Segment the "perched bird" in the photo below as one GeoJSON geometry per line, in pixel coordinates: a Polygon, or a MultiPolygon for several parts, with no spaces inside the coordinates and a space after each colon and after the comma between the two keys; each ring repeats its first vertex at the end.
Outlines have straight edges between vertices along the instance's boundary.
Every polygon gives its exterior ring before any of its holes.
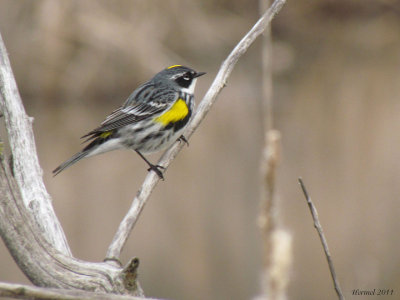
{"type": "Polygon", "coordinates": [[[111,113],[99,126],[82,137],[87,139],[83,142],[90,142],[82,150],[56,168],[52,173],[56,175],[73,164],[84,158],[110,151],[125,148],[135,150],[148,165],[150,170],[155,172],[163,180],[162,166],[151,164],[143,155],[163,150],[179,139],[187,143],[186,139],[182,134],[192,115],[194,104],[194,91],[197,78],[205,74],[181,65],[173,65],[157,73],[154,77],[137,88],[128,98],[123,105],[111,113]]]}

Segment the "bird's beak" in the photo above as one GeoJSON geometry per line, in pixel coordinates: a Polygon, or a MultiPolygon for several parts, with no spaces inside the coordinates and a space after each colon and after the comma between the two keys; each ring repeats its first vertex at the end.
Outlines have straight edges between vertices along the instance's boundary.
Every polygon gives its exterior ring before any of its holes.
{"type": "Polygon", "coordinates": [[[200,77],[201,76],[207,73],[205,72],[197,72],[194,76],[194,78],[200,77]]]}

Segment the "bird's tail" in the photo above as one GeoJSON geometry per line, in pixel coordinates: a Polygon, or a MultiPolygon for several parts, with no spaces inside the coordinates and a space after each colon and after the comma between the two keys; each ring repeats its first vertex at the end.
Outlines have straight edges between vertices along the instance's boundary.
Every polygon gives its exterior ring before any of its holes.
{"type": "Polygon", "coordinates": [[[90,151],[85,150],[80,152],[79,152],[72,156],[71,158],[64,162],[55,169],[53,171],[53,176],[55,176],[64,170],[88,155],[90,151]]]}

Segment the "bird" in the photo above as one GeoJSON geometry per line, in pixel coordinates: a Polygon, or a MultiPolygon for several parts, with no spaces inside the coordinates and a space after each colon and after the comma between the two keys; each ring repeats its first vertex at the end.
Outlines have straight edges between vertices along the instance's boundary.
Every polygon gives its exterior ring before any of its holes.
{"type": "Polygon", "coordinates": [[[148,171],[154,171],[160,179],[164,179],[162,171],[164,167],[150,163],[144,155],[160,151],[168,147],[178,140],[188,143],[183,134],[184,130],[192,116],[195,104],[194,94],[197,78],[207,73],[198,72],[188,67],[181,65],[172,65],[162,70],[152,78],[135,89],[123,104],[106,117],[104,121],[96,128],[81,137],[87,145],[80,151],[54,169],[52,174],[55,176],[82,159],[118,149],[132,149],[148,164],[148,171]]]}

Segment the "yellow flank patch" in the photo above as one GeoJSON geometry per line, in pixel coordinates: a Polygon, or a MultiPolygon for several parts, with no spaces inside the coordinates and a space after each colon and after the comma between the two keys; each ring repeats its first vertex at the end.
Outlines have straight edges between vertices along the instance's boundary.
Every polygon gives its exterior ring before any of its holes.
{"type": "Polygon", "coordinates": [[[173,65],[171,66],[166,69],[171,69],[176,67],[180,67],[183,65],[173,65]]]}
{"type": "Polygon", "coordinates": [[[180,99],[178,99],[172,107],[166,112],[160,116],[155,119],[155,121],[161,123],[165,126],[172,122],[173,123],[174,123],[181,120],[185,118],[189,112],[187,105],[184,100],[180,99]]]}
{"type": "Polygon", "coordinates": [[[106,138],[112,134],[112,131],[107,131],[102,133],[99,135],[101,138],[106,138]]]}

